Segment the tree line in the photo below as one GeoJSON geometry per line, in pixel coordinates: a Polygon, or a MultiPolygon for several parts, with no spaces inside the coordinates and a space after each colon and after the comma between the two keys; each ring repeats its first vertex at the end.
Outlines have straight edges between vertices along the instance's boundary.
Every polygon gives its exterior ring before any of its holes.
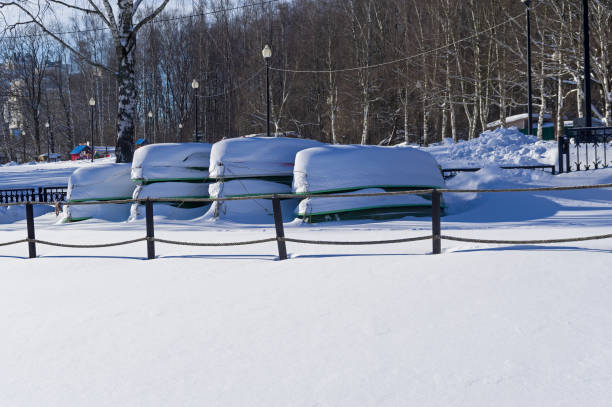
{"type": "MultiPolygon", "coordinates": [[[[427,144],[449,138],[455,140],[475,138],[491,122],[527,111],[525,4],[518,0],[425,0],[301,0],[285,1],[237,0],[199,0],[187,9],[166,2],[149,9],[127,0],[141,24],[127,49],[120,49],[123,37],[97,15],[81,12],[69,24],[46,26],[33,24],[8,27],[1,42],[0,99],[2,106],[2,150],[11,159],[21,161],[25,144],[25,159],[46,151],[51,142],[55,151],[64,153],[91,138],[89,98],[95,98],[93,131],[95,145],[115,145],[118,137],[147,138],[152,142],[194,141],[196,106],[199,131],[205,141],[214,142],[224,138],[266,132],[266,66],[260,50],[268,43],[273,53],[270,64],[271,119],[273,132],[291,132],[330,143],[394,144],[401,141],[427,144]],[[121,66],[128,48],[133,87],[122,85],[121,66]],[[24,141],[11,134],[9,123],[25,131],[24,141]],[[196,91],[190,86],[194,78],[201,84],[196,91]]],[[[563,121],[584,116],[582,25],[582,2],[577,0],[531,0],[534,113],[538,113],[538,136],[546,114],[553,118],[558,133],[563,131],[563,121]]],[[[610,58],[612,0],[591,0],[592,114],[612,126],[612,62],[610,58]]],[[[51,1],[49,7],[60,7],[51,1]]]]}

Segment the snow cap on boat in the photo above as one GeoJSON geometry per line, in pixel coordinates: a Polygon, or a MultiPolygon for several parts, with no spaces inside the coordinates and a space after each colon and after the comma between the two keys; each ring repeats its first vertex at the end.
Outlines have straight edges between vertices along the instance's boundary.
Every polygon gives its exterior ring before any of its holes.
{"type": "Polygon", "coordinates": [[[212,145],[208,143],[164,143],[162,144],[150,144],[136,150],[133,157],[131,177],[135,182],[146,183],[169,181],[194,181],[208,179],[208,170],[212,145]]]}
{"type": "Polygon", "coordinates": [[[210,177],[219,179],[277,177],[292,177],[296,153],[302,150],[324,145],[316,140],[281,137],[241,137],[219,141],[213,145],[210,158],[210,177]]]}
{"type": "Polygon", "coordinates": [[[349,145],[329,145],[304,150],[297,153],[295,162],[293,188],[294,192],[301,193],[345,192],[371,188],[380,188],[386,190],[443,188],[445,184],[438,164],[431,154],[409,147],[392,147],[349,145]]]}

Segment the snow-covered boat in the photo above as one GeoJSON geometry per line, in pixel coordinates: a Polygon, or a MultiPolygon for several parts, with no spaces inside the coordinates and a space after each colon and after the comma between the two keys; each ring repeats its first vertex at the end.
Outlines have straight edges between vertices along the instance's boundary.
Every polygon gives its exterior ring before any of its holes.
{"type": "Polygon", "coordinates": [[[129,163],[124,164],[112,163],[104,163],[80,168],[73,172],[69,179],[67,198],[68,205],[64,206],[65,222],[76,222],[92,218],[116,221],[121,221],[128,219],[130,204],[70,205],[70,203],[97,202],[131,199],[135,187],[130,178],[131,167],[129,163]]]}
{"type": "MultiPolygon", "coordinates": [[[[209,189],[211,197],[226,197],[257,196],[273,194],[291,193],[295,155],[301,150],[324,145],[317,141],[306,139],[279,137],[257,137],[245,137],[223,140],[213,145],[210,162],[210,177],[216,181],[209,189]]],[[[241,222],[268,222],[273,220],[272,202],[268,198],[237,201],[222,201],[214,202],[209,212],[211,217],[228,219],[241,222]]],[[[298,199],[282,200],[283,213],[286,219],[292,219],[298,199]]]]}
{"type": "MultiPolygon", "coordinates": [[[[388,147],[352,145],[348,146],[335,145],[312,148],[297,153],[294,174],[293,191],[298,194],[340,194],[348,196],[361,193],[374,193],[444,188],[445,184],[437,162],[430,154],[410,147],[388,147]]],[[[421,216],[431,214],[431,194],[336,198],[312,197],[303,199],[296,210],[296,216],[310,222],[355,219],[386,219],[410,216],[421,216]]]]}
{"type": "MultiPolygon", "coordinates": [[[[166,144],[153,144],[142,147],[135,151],[131,172],[131,178],[137,185],[133,194],[134,199],[156,198],[177,199],[177,201],[164,205],[156,204],[156,213],[163,212],[167,217],[178,218],[190,217],[183,209],[204,208],[193,212],[193,217],[203,214],[209,205],[208,203],[186,203],[179,201],[184,198],[208,198],[210,152],[213,145],[206,143],[170,143],[166,144]],[[172,206],[182,211],[174,211],[163,206],[172,206]]],[[[144,210],[141,204],[132,204],[130,219],[132,220],[144,216],[144,210]]]]}

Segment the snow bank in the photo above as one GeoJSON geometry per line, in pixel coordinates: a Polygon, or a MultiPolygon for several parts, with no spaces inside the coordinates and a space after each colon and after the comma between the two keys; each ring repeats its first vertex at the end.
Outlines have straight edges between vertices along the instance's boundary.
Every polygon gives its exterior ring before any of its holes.
{"type": "Polygon", "coordinates": [[[417,188],[440,188],[444,186],[444,182],[436,161],[430,154],[410,147],[388,147],[355,145],[345,146],[334,145],[314,148],[299,152],[296,157],[293,188],[296,193],[315,193],[356,190],[368,188],[396,189],[417,188]]]}
{"type": "Polygon", "coordinates": [[[225,179],[253,177],[292,177],[296,153],[302,150],[324,145],[316,140],[276,137],[243,137],[223,140],[213,145],[210,158],[210,178],[225,179]]]}
{"type": "Polygon", "coordinates": [[[136,150],[132,164],[131,176],[134,182],[147,184],[148,183],[164,181],[201,181],[208,178],[208,170],[212,145],[207,143],[175,143],[173,144],[154,144],[145,146],[136,150]]]}
{"type": "MultiPolygon", "coordinates": [[[[293,187],[294,192],[315,194],[326,193],[378,193],[387,191],[418,189],[443,188],[445,184],[437,163],[430,154],[410,147],[352,146],[328,146],[309,149],[299,152],[296,157],[293,187]]],[[[414,215],[430,214],[431,196],[404,195],[406,196],[378,197],[325,198],[315,197],[304,199],[296,210],[297,217],[313,222],[332,220],[372,218],[377,219],[400,217],[414,215]]]]}
{"type": "MultiPolygon", "coordinates": [[[[209,189],[211,196],[218,197],[248,196],[265,195],[277,193],[290,193],[296,153],[305,149],[324,145],[315,140],[278,137],[244,137],[224,140],[214,144],[211,153],[211,161],[210,176],[217,179],[217,183],[211,185],[209,189]]],[[[273,222],[272,202],[268,198],[244,201],[222,201],[213,203],[207,216],[215,218],[223,218],[233,221],[252,223],[269,223],[273,222]]],[[[299,200],[294,199],[282,201],[283,218],[290,221],[299,200]]]]}
{"type": "MultiPolygon", "coordinates": [[[[69,178],[67,202],[85,202],[104,201],[120,199],[131,199],[135,186],[130,178],[131,164],[105,163],[77,169],[69,178]]],[[[129,212],[129,204],[109,204],[105,205],[66,205],[64,212],[66,221],[76,221],[94,218],[117,221],[127,219],[129,212]]]]}
{"type": "Polygon", "coordinates": [[[557,156],[557,149],[556,142],[539,140],[537,137],[523,134],[514,127],[509,128],[500,128],[482,133],[480,137],[467,141],[461,141],[455,144],[440,146],[434,146],[428,149],[444,167],[480,167],[491,164],[499,165],[525,165],[554,164],[557,156]]]}

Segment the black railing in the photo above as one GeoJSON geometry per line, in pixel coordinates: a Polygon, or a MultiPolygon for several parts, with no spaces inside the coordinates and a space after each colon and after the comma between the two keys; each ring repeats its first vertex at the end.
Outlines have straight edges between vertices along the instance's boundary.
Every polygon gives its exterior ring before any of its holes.
{"type": "Polygon", "coordinates": [[[587,128],[566,128],[564,136],[559,138],[558,143],[558,159],[559,173],[586,170],[608,168],[612,164],[612,160],[608,156],[607,150],[611,147],[612,139],[612,127],[591,127],[587,128]]]}
{"type": "MultiPolygon", "coordinates": [[[[507,170],[518,169],[527,169],[531,170],[540,169],[545,170],[549,169],[554,176],[556,173],[555,165],[549,165],[541,164],[539,165],[531,165],[509,166],[500,166],[499,168],[507,170]]],[[[462,172],[476,172],[482,169],[478,167],[470,167],[468,168],[450,168],[441,170],[443,175],[444,179],[448,179],[453,177],[462,172]]]]}
{"type": "Polygon", "coordinates": [[[10,189],[0,190],[0,203],[38,202],[47,202],[51,203],[58,202],[62,202],[66,200],[67,190],[67,186],[53,186],[49,187],[26,188],[18,189],[10,189]]]}

